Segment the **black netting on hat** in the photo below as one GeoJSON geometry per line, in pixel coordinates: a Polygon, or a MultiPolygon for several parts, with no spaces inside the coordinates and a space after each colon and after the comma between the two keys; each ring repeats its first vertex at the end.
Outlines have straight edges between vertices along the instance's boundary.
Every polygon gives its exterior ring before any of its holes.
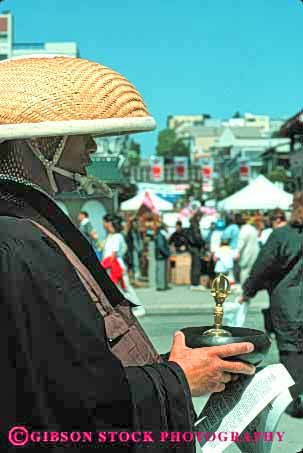
{"type": "Polygon", "coordinates": [[[39,138],[34,138],[30,140],[29,141],[32,146],[39,150],[48,161],[52,161],[58,148],[59,148],[63,140],[63,137],[43,137],[39,138]]]}
{"type": "Polygon", "coordinates": [[[27,142],[19,140],[5,142],[1,144],[0,165],[0,173],[22,179],[25,179],[29,181],[33,181],[33,169],[29,168],[28,161],[26,164],[26,156],[29,152],[33,153],[31,148],[34,148],[37,152],[41,153],[41,160],[44,165],[49,162],[51,163],[57,151],[61,146],[63,139],[62,137],[45,137],[43,138],[32,139],[27,142]]]}
{"type": "MultiPolygon", "coordinates": [[[[23,154],[25,149],[18,142],[12,141],[11,141],[0,144],[0,178],[3,180],[12,180],[18,182],[30,181],[31,177],[30,173],[30,169],[25,166],[23,162],[24,158],[23,154]]],[[[23,206],[24,203],[17,197],[13,194],[1,188],[0,189],[0,198],[6,201],[11,202],[18,206],[23,206]]]]}
{"type": "Polygon", "coordinates": [[[0,162],[0,174],[2,174],[16,178],[21,181],[22,180],[31,180],[31,173],[29,167],[24,165],[24,156],[26,145],[21,142],[12,141],[10,142],[6,142],[1,145],[0,162]]]}
{"type": "Polygon", "coordinates": [[[37,138],[25,141],[26,140],[15,140],[5,142],[0,145],[0,175],[6,175],[6,177],[11,177],[20,182],[26,181],[35,185],[41,186],[41,179],[42,175],[41,170],[41,164],[37,164],[39,160],[45,169],[49,168],[52,164],[53,160],[57,161],[60,157],[65,143],[66,138],[62,137],[46,137],[44,138],[37,138]]]}
{"type": "MultiPolygon", "coordinates": [[[[38,158],[29,159],[29,154],[33,157],[33,152],[30,145],[31,145],[41,153],[42,158],[47,160],[41,164],[45,166],[46,162],[51,162],[62,143],[62,137],[47,137],[30,140],[28,144],[25,140],[18,140],[8,141],[0,144],[0,179],[11,180],[29,185],[36,188],[41,189],[41,167],[38,163],[34,165],[34,160],[38,158]],[[32,166],[30,162],[33,162],[32,166]]],[[[13,195],[1,189],[0,198],[14,203],[20,205],[20,198],[15,199],[13,195]]]]}
{"type": "MultiPolygon", "coordinates": [[[[17,215],[21,213],[26,217],[34,219],[38,222],[45,226],[54,233],[60,236],[54,228],[35,208],[30,205],[28,200],[21,195],[19,191],[15,193],[14,189],[10,190],[9,186],[5,182],[19,183],[25,186],[31,187],[48,195],[39,183],[39,179],[41,176],[41,165],[38,161],[31,167],[30,162],[34,162],[31,150],[25,141],[17,140],[19,141],[8,141],[0,144],[0,201],[6,202],[10,208],[8,212],[17,215]],[[30,153],[31,159],[27,159],[30,153]],[[2,187],[1,181],[4,183],[2,187]]],[[[52,140],[48,141],[43,139],[43,144],[54,145],[61,141],[61,137],[60,140],[52,140]]],[[[50,146],[46,147],[49,158],[56,150],[51,151],[50,146]]]]}

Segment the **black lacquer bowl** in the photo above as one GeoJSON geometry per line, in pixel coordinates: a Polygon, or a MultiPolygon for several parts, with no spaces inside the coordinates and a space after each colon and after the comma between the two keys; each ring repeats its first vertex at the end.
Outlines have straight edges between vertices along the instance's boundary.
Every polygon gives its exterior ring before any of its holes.
{"type": "Polygon", "coordinates": [[[253,352],[224,359],[225,360],[241,361],[255,365],[260,364],[270,349],[271,341],[270,337],[265,333],[258,330],[246,328],[221,326],[222,328],[231,332],[232,336],[223,337],[209,336],[202,336],[203,332],[210,329],[210,326],[202,326],[200,327],[190,327],[181,329],[185,336],[186,345],[189,347],[194,348],[214,346],[224,345],[232,343],[249,342],[253,343],[255,347],[253,352]]]}

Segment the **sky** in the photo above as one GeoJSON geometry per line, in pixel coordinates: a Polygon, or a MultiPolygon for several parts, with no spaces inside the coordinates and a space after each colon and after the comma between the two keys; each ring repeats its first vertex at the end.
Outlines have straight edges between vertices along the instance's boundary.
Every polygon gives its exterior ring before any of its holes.
{"type": "Polygon", "coordinates": [[[274,118],[291,116],[302,108],[302,81],[303,65],[302,44],[303,0],[154,0],[146,3],[141,0],[82,0],[4,0],[0,5],[0,10],[9,10],[14,14],[15,26],[15,42],[77,41],[81,57],[101,63],[118,71],[130,80],[142,94],[151,113],[157,121],[158,129],[152,133],[139,134],[134,138],[141,143],[143,155],[153,155],[156,144],[158,131],[166,127],[167,115],[208,113],[215,118],[229,118],[236,111],[270,115],[274,118]]]}

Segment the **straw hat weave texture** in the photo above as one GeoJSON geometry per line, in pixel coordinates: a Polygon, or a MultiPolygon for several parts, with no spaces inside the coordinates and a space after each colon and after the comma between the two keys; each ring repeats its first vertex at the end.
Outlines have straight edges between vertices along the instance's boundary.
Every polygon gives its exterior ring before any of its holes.
{"type": "Polygon", "coordinates": [[[67,121],[76,120],[99,120],[113,118],[137,118],[149,116],[147,109],[141,96],[128,80],[116,72],[102,65],[78,58],[62,57],[42,58],[28,58],[14,59],[1,62],[0,67],[0,124],[12,124],[67,121]]]}

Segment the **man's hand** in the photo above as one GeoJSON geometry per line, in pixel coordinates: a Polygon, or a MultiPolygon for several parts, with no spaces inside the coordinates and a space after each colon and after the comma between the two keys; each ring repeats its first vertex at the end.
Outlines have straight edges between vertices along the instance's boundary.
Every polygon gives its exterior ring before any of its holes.
{"type": "Polygon", "coordinates": [[[247,353],[253,351],[254,347],[253,343],[235,343],[222,346],[218,346],[198,348],[193,349],[186,346],[184,334],[178,331],[175,335],[170,355],[168,360],[176,362],[183,370],[187,379],[191,392],[192,396],[199,396],[215,392],[222,392],[225,388],[225,384],[232,380],[233,374],[246,374],[251,375],[255,373],[255,366],[239,362],[234,362],[224,361],[223,358],[247,353]]]}

